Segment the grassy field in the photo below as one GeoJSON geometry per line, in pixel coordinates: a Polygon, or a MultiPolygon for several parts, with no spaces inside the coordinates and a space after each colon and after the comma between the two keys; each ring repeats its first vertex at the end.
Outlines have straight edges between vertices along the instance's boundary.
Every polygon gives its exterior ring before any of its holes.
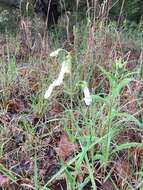
{"type": "Polygon", "coordinates": [[[101,20],[92,23],[88,18],[87,21],[75,24],[69,33],[68,29],[63,33],[63,28],[57,27],[41,37],[37,31],[34,43],[32,41],[31,27],[31,22],[26,20],[22,21],[16,36],[9,35],[8,33],[2,36],[0,40],[0,189],[9,190],[101,190],[143,190],[143,67],[142,63],[143,59],[142,49],[143,43],[142,32],[139,26],[134,29],[125,26],[119,28],[112,22],[107,24],[101,20]]]}

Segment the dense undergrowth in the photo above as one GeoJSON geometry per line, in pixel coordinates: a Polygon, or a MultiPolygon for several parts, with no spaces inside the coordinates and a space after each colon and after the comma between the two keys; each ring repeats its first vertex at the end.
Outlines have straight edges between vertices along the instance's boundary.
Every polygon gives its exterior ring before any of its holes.
{"type": "Polygon", "coordinates": [[[14,37],[7,33],[1,37],[0,46],[0,189],[10,189],[61,190],[87,190],[91,189],[114,190],[143,190],[143,184],[143,89],[142,42],[143,44],[142,31],[140,28],[129,28],[126,23],[120,30],[113,22],[107,24],[103,20],[92,22],[89,18],[84,22],[75,24],[70,32],[66,26],[66,33],[62,27],[55,27],[51,32],[40,34],[35,30],[35,40],[33,44],[32,26],[30,20],[22,20],[19,29],[20,32],[14,37]],[[59,75],[63,62],[71,66],[70,72],[66,72],[63,80],[59,85],[55,85],[51,94],[48,99],[44,99],[44,95],[49,86],[59,75]],[[84,90],[85,85],[89,90],[92,101],[87,105],[85,99],[86,94],[84,90]],[[53,57],[49,56],[54,50],[61,49],[57,56],[53,57]],[[70,59],[66,60],[68,55],[70,59]]]}

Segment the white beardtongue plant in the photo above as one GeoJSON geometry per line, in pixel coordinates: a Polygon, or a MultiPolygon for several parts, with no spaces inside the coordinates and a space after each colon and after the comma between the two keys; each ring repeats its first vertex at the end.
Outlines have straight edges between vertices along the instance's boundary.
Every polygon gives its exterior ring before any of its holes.
{"type": "Polygon", "coordinates": [[[80,85],[83,91],[84,95],[84,99],[83,99],[85,103],[87,106],[91,105],[92,101],[92,97],[89,90],[88,85],[86,81],[81,81],[80,85]]]}
{"type": "MultiPolygon", "coordinates": [[[[44,98],[47,99],[50,97],[54,88],[54,87],[59,86],[62,84],[63,84],[65,74],[70,74],[71,72],[71,57],[70,52],[69,54],[68,51],[66,56],[64,60],[61,65],[62,65],[61,68],[60,72],[57,79],[54,80],[52,84],[50,84],[50,85],[46,92],[45,93],[44,98]]],[[[64,49],[57,49],[57,50],[51,53],[50,56],[51,57],[53,57],[58,56],[61,51],[65,51],[66,52],[64,49]]]]}
{"type": "MultiPolygon", "coordinates": [[[[44,97],[45,99],[49,99],[52,94],[53,91],[56,86],[59,86],[63,84],[64,80],[65,73],[66,74],[71,74],[71,61],[72,57],[71,57],[70,53],[63,49],[57,49],[57,50],[51,53],[50,56],[51,57],[57,57],[61,51],[63,51],[68,54],[65,57],[65,58],[62,63],[61,69],[57,78],[57,79],[54,80],[49,86],[46,92],[45,93],[44,97]]],[[[81,81],[79,86],[82,88],[84,95],[84,101],[87,106],[89,106],[92,102],[92,97],[88,88],[87,82],[85,81],[81,81]]]]}

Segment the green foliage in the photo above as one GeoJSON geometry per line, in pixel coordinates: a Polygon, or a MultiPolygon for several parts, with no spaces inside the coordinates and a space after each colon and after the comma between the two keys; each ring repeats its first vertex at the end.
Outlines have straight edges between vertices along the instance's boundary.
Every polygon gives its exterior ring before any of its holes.
{"type": "Polygon", "coordinates": [[[120,17],[121,21],[122,21],[126,19],[131,21],[138,22],[140,21],[141,17],[142,15],[143,17],[143,11],[142,13],[143,7],[143,5],[142,0],[124,0],[126,1],[122,0],[118,0],[120,1],[113,0],[113,3],[115,5],[111,8],[110,13],[111,19],[119,20],[118,19],[120,14],[121,19],[120,17]]]}
{"type": "Polygon", "coordinates": [[[9,90],[11,87],[11,86],[15,84],[17,75],[16,61],[15,58],[9,59],[9,61],[7,64],[3,64],[3,61],[0,62],[1,69],[0,76],[1,79],[0,84],[0,90],[1,88],[0,95],[0,101],[3,98],[7,98],[5,99],[9,98],[9,90]]]}
{"type": "MultiPolygon", "coordinates": [[[[126,185],[128,189],[134,189],[134,177],[139,181],[138,175],[143,176],[142,167],[138,164],[133,162],[138,159],[138,155],[134,155],[133,149],[142,151],[143,146],[141,140],[143,135],[139,133],[142,129],[142,118],[140,115],[142,107],[133,103],[141,104],[142,99],[138,97],[136,92],[132,100],[132,82],[138,82],[138,87],[142,77],[141,66],[136,65],[138,69],[131,72],[127,65],[128,61],[124,55],[133,50],[126,48],[126,52],[120,53],[120,49],[115,49],[116,41],[122,45],[123,41],[120,41],[120,33],[117,29],[117,25],[112,24],[100,28],[100,22],[98,22],[94,31],[90,30],[94,27],[91,22],[86,23],[88,18],[85,18],[85,25],[81,22],[74,26],[74,38],[73,51],[69,53],[62,48],[52,52],[51,43],[54,50],[55,48],[63,47],[58,40],[64,34],[49,31],[49,42],[47,57],[39,58],[36,54],[32,54],[26,63],[23,58],[19,63],[15,57],[10,51],[7,40],[6,54],[2,55],[0,62],[0,101],[3,101],[0,113],[0,159],[6,160],[7,165],[0,163],[0,174],[7,177],[11,182],[15,183],[20,179],[24,180],[28,178],[31,183],[20,184],[24,187],[36,190],[52,190],[51,184],[55,185],[64,179],[68,190],[81,190],[85,189],[87,184],[91,185],[90,189],[96,190],[100,188],[97,181],[103,182],[101,189],[104,189],[104,183],[114,175],[120,180],[116,170],[114,172],[113,167],[116,169],[116,164],[123,162],[131,164],[130,175],[120,181],[126,185]],[[48,96],[48,101],[44,99],[44,92],[49,84],[54,84],[56,88],[53,90],[52,96],[48,96]],[[29,171],[24,169],[20,175],[17,170],[13,172],[13,168],[21,163],[30,164],[29,171]],[[25,157],[24,162],[19,155],[18,160],[10,156],[22,151],[22,158],[25,157]],[[24,140],[15,146],[16,141],[20,134],[24,134],[24,140]],[[108,34],[111,34],[109,40],[113,41],[113,45],[110,49],[106,43],[108,39],[108,34]],[[85,104],[83,96],[87,94],[87,99],[92,98],[91,104],[85,104]],[[66,152],[69,146],[74,145],[74,151],[66,152]],[[108,53],[108,47],[111,54],[104,61],[104,54],[108,53]],[[122,108],[131,105],[131,113],[122,108]],[[68,141],[63,141],[62,136],[63,133],[67,135],[68,141]],[[64,160],[61,155],[61,152],[68,157],[64,160]],[[59,167],[49,170],[53,164],[59,167]],[[134,135],[126,134],[133,129],[134,135]],[[90,45],[90,36],[95,43],[90,45]],[[112,52],[119,53],[112,57],[112,52]],[[61,63],[62,68],[60,73],[60,67],[58,63],[61,63]],[[125,135],[125,140],[119,137],[125,135]],[[127,91],[130,87],[131,94],[127,91]],[[14,104],[10,104],[14,98],[14,104]],[[7,154],[11,158],[10,163],[7,154]],[[125,96],[128,102],[124,101],[125,96]],[[54,77],[58,75],[58,71],[60,77],[54,77]],[[64,79],[62,74],[66,74],[64,79]],[[101,52],[106,48],[106,51],[101,52]],[[124,157],[119,155],[125,155],[124,157]]],[[[86,15],[87,2],[81,0],[78,5],[74,4],[81,14],[86,15]]],[[[7,12],[1,12],[1,22],[7,24],[7,12]]],[[[72,3],[77,1],[65,0],[66,6],[72,7],[72,3]]],[[[25,9],[27,17],[31,5],[26,3],[25,9]]],[[[129,26],[124,22],[124,32],[133,33],[128,30],[129,26]]],[[[118,173],[124,178],[124,167],[121,167],[122,173],[118,173]]],[[[113,177],[113,184],[119,185],[113,177]]],[[[139,8],[129,13],[134,14],[139,8]]],[[[132,2],[128,6],[137,5],[132,2]]],[[[115,188],[123,190],[122,186],[115,188]]],[[[121,4],[118,10],[120,12],[121,4]]],[[[20,171],[23,166],[20,165],[20,171]]],[[[143,184],[138,183],[140,187],[143,184]]],[[[135,85],[135,92],[137,88],[135,85]]]]}
{"type": "Polygon", "coordinates": [[[4,9],[0,7],[0,33],[3,32],[5,32],[7,29],[7,31],[16,32],[17,29],[16,24],[17,20],[17,16],[16,16],[17,14],[15,10],[11,9],[4,9]]]}
{"type": "Polygon", "coordinates": [[[17,26],[19,21],[21,17],[31,17],[31,19],[34,15],[34,5],[32,1],[25,1],[27,0],[21,1],[23,0],[15,1],[11,0],[11,1],[0,0],[0,33],[5,33],[3,32],[8,31],[10,33],[16,33],[18,29],[17,26]]]}
{"type": "Polygon", "coordinates": [[[11,181],[15,183],[17,178],[15,176],[11,171],[6,168],[5,169],[5,165],[4,167],[1,163],[0,166],[0,172],[10,179],[11,181]]]}

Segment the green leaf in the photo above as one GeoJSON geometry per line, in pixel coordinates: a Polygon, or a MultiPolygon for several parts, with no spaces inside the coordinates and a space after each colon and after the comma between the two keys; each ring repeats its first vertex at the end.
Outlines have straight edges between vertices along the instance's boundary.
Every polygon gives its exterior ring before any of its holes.
{"type": "Polygon", "coordinates": [[[113,154],[120,151],[131,148],[136,147],[142,147],[143,149],[143,144],[142,143],[128,142],[130,143],[126,143],[119,145],[117,145],[115,149],[112,149],[114,150],[110,153],[113,154]]]}
{"type": "Polygon", "coordinates": [[[16,176],[14,176],[13,172],[12,172],[6,168],[1,164],[0,165],[0,172],[7,177],[13,182],[16,183],[16,179],[17,180],[16,176]]]}

